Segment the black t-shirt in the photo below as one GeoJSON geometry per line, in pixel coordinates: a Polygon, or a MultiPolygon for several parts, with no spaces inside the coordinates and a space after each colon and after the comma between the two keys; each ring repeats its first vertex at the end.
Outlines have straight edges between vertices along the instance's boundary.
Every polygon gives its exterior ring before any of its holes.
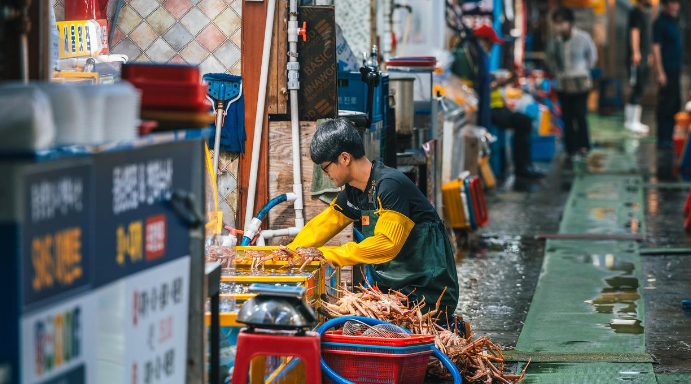
{"type": "Polygon", "coordinates": [[[404,215],[416,223],[440,221],[440,219],[435,209],[412,181],[398,170],[384,166],[380,161],[374,161],[371,174],[365,192],[346,184],[344,190],[339,193],[336,203],[345,215],[356,222],[360,222],[361,210],[379,208],[377,197],[381,200],[382,207],[387,210],[392,210],[404,215]],[[372,191],[372,204],[369,203],[369,195],[372,191]]]}
{"type": "Polygon", "coordinates": [[[631,11],[629,15],[627,34],[627,66],[631,64],[632,54],[630,31],[635,28],[640,31],[640,41],[641,63],[647,66],[647,59],[651,51],[650,15],[637,7],[634,7],[631,11]]]}

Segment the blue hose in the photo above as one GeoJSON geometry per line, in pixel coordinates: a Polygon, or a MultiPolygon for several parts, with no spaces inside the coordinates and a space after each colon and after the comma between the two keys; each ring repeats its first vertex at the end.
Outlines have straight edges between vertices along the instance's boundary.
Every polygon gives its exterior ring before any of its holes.
{"type": "Polygon", "coordinates": [[[354,239],[356,243],[358,243],[362,242],[365,238],[364,236],[358,229],[354,228],[353,229],[354,235],[354,239]]]}
{"type": "MultiPolygon", "coordinates": [[[[389,323],[376,319],[364,317],[347,316],[333,319],[326,322],[319,327],[316,332],[322,335],[328,330],[341,325],[350,320],[356,320],[372,326],[379,324],[389,324],[389,323]]],[[[435,347],[432,347],[433,353],[436,358],[441,361],[444,366],[449,370],[452,375],[455,384],[462,384],[462,377],[458,369],[448,357],[435,347]]],[[[354,383],[341,377],[327,365],[322,356],[321,361],[321,367],[323,372],[333,381],[338,384],[354,384],[354,383]]],[[[411,332],[406,330],[409,333],[413,333],[411,332]]]]}
{"type": "MultiPolygon", "coordinates": [[[[281,203],[287,201],[287,197],[286,193],[276,197],[269,201],[257,214],[255,218],[261,221],[268,213],[272,208],[281,203]]],[[[241,243],[241,246],[249,246],[252,239],[246,236],[244,236],[241,243]]]]}

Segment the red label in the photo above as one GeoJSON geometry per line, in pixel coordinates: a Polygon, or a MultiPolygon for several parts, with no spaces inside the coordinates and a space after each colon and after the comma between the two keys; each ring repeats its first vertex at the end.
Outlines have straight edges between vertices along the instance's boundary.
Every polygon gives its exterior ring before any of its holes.
{"type": "Polygon", "coordinates": [[[109,53],[108,38],[108,21],[105,19],[99,19],[95,21],[99,24],[100,28],[100,37],[102,48],[100,54],[105,54],[109,53]]]}
{"type": "Polygon", "coordinates": [[[148,218],[146,221],[145,238],[145,260],[150,261],[161,257],[165,254],[166,248],[166,219],[165,215],[159,215],[148,218]]]}
{"type": "Polygon", "coordinates": [[[370,224],[370,220],[369,216],[362,216],[362,225],[367,226],[370,224]]]}

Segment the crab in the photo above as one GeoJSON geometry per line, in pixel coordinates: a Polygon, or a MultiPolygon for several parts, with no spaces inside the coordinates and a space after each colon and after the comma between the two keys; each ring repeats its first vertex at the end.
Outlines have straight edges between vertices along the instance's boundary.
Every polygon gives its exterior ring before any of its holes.
{"type": "Polygon", "coordinates": [[[331,267],[335,271],[327,278],[330,279],[335,275],[337,270],[335,265],[329,260],[323,256],[323,253],[316,248],[306,247],[297,247],[295,251],[292,250],[284,246],[280,246],[278,249],[293,256],[293,260],[281,268],[288,269],[292,268],[301,263],[302,263],[299,269],[299,273],[303,273],[306,266],[314,261],[318,261],[331,267]]]}

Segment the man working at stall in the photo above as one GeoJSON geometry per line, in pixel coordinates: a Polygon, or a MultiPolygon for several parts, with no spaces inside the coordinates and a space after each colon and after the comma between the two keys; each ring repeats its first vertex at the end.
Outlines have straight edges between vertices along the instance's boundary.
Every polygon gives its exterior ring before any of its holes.
{"type": "Polygon", "coordinates": [[[310,144],[310,154],[313,162],[320,165],[323,171],[337,187],[345,187],[327,209],[308,222],[288,247],[318,247],[327,259],[339,266],[350,266],[364,263],[370,285],[377,284],[381,290],[394,289],[408,295],[411,302],[425,300],[428,309],[434,309],[437,300],[445,289],[440,309],[452,317],[458,302],[459,288],[453,253],[443,223],[432,206],[412,181],[399,171],[385,166],[379,161],[371,161],[366,157],[362,140],[357,130],[347,119],[338,119],[322,124],[317,130],[310,144]],[[359,243],[351,242],[338,247],[322,247],[325,243],[354,221],[366,238],[359,243]]]}

